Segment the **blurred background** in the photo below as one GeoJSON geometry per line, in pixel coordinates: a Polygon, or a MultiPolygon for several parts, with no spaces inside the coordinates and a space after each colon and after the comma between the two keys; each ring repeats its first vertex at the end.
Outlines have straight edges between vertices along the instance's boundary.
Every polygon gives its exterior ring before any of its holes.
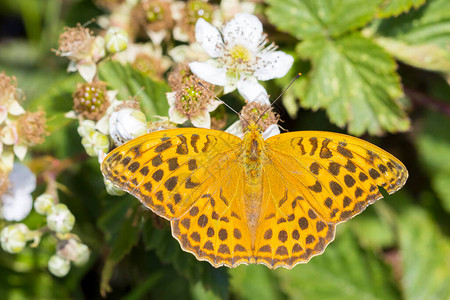
{"type": "MultiPolygon", "coordinates": [[[[6,299],[220,299],[450,299],[450,2],[446,0],[368,1],[297,0],[256,2],[220,1],[189,1],[184,4],[191,10],[210,9],[221,14],[221,20],[226,21],[232,13],[251,10],[262,21],[269,40],[294,57],[294,65],[285,77],[263,83],[273,100],[300,71],[302,75],[274,107],[282,121],[281,126],[288,131],[319,130],[351,134],[372,142],[399,158],[409,170],[409,178],[404,188],[368,207],[361,215],[338,226],[336,237],[323,254],[293,268],[272,270],[260,265],[213,268],[209,263],[197,261],[193,255],[182,251],[170,232],[169,224],[143,207],[131,196],[111,196],[106,191],[97,158],[86,155],[75,121],[63,116],[74,108],[73,95],[78,83],[83,81],[79,74],[66,72],[69,60],[54,53],[64,26],[74,27],[80,22],[101,36],[103,24],[116,22],[127,13],[120,10],[123,6],[135,7],[139,1],[102,0],[0,0],[0,71],[15,78],[26,99],[21,105],[28,111],[44,110],[46,114],[48,135],[43,143],[30,149],[25,162],[37,176],[37,186],[32,195],[34,199],[45,191],[47,182],[40,172],[48,162],[63,165],[56,177],[60,202],[66,204],[76,221],[72,232],[90,249],[89,261],[81,266],[72,265],[67,275],[59,277],[49,272],[48,263],[59,243],[53,234],[44,234],[37,246],[28,245],[16,255],[0,249],[0,298],[6,299]]],[[[140,93],[143,107],[153,107],[152,113],[167,117],[168,105],[164,95],[169,89],[167,81],[168,69],[161,71],[153,63],[143,69],[137,65],[106,61],[98,65],[99,77],[124,100],[140,93]]],[[[141,44],[151,41],[174,66],[177,60],[167,53],[176,46],[190,44],[193,40],[181,41],[169,35],[158,43],[140,28],[134,30],[130,43],[141,44]]],[[[21,222],[31,229],[46,227],[46,218],[34,210],[21,222]]],[[[240,107],[245,103],[236,92],[222,98],[233,106],[240,107]]],[[[239,118],[231,112],[223,110],[221,114],[227,126],[239,118]]],[[[128,10],[127,28],[152,25],[147,14],[147,25],[135,24],[128,10]]],[[[1,218],[0,229],[15,223],[1,218]]]]}

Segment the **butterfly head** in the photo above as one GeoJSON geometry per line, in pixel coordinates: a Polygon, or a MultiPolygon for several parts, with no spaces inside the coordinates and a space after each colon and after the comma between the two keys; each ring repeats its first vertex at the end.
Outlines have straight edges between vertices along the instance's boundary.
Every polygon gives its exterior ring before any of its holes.
{"type": "Polygon", "coordinates": [[[254,121],[250,121],[247,127],[248,132],[259,132],[261,134],[263,132],[262,127],[255,122],[254,121]]]}

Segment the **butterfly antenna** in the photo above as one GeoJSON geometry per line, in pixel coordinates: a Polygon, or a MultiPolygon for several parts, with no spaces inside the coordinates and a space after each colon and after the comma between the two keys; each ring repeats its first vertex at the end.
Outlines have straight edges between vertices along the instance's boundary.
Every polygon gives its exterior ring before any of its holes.
{"type": "Polygon", "coordinates": [[[289,84],[282,92],[270,105],[267,109],[263,111],[263,112],[259,117],[256,122],[256,125],[262,117],[268,110],[272,108],[276,101],[277,102],[291,86],[302,74],[300,73],[298,73],[295,77],[289,84]]]}
{"type": "Polygon", "coordinates": [[[221,102],[228,108],[235,113],[243,120],[249,125],[249,123],[246,119],[242,117],[242,115],[229,105],[221,99],[218,97],[212,92],[207,88],[205,86],[202,82],[198,81],[195,82],[207,91],[207,93],[208,93],[212,96],[217,100],[221,102]]]}

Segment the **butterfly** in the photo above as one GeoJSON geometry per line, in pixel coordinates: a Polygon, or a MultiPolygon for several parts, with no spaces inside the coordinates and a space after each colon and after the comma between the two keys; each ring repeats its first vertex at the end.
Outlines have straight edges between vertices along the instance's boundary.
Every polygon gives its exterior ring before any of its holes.
{"type": "Polygon", "coordinates": [[[408,171],[398,159],[380,148],[361,139],[342,134],[318,131],[302,131],[279,134],[264,140],[260,126],[250,123],[243,139],[223,131],[197,128],[183,128],[158,131],[141,136],[111,151],[101,164],[103,175],[117,186],[133,195],[155,213],[171,222],[172,235],[179,241],[182,249],[195,255],[197,259],[207,261],[215,267],[224,266],[235,267],[241,264],[262,264],[274,269],[278,267],[292,268],[295,264],[308,262],[312,256],[321,254],[334,238],[336,225],[362,212],[366,207],[382,197],[378,186],[382,186],[390,195],[400,189],[408,179],[408,171]]]}

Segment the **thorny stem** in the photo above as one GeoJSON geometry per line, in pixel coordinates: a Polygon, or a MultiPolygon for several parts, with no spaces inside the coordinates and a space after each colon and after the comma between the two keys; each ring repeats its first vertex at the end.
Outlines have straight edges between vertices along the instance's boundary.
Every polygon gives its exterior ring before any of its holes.
{"type": "Polygon", "coordinates": [[[413,102],[419,105],[424,106],[433,110],[444,114],[450,117],[450,103],[447,103],[441,100],[428,95],[422,93],[418,91],[411,89],[405,87],[404,90],[405,94],[411,99],[414,101],[413,102]]]}

